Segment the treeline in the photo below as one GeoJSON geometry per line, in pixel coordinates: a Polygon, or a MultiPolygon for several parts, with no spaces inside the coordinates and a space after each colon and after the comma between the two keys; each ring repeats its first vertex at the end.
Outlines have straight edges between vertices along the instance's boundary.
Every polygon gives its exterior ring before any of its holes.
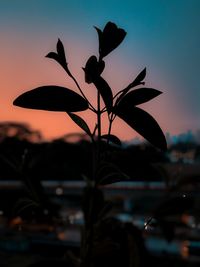
{"type": "MultiPolygon", "coordinates": [[[[88,176],[92,175],[92,164],[93,160],[92,149],[92,145],[87,139],[81,138],[75,142],[68,142],[66,137],[55,140],[51,142],[44,142],[38,132],[32,131],[25,125],[11,124],[0,128],[0,180],[20,180],[22,174],[21,170],[23,169],[23,175],[26,175],[30,178],[38,180],[82,180],[84,176],[88,176]],[[1,129],[1,128],[5,129],[3,135],[1,129]]],[[[149,145],[142,144],[140,145],[130,145],[126,147],[122,146],[110,146],[108,153],[103,154],[103,160],[105,160],[116,166],[133,180],[161,180],[160,174],[156,167],[156,164],[168,161],[166,155],[162,152],[149,145]]],[[[107,143],[102,143],[102,152],[107,143]]]]}

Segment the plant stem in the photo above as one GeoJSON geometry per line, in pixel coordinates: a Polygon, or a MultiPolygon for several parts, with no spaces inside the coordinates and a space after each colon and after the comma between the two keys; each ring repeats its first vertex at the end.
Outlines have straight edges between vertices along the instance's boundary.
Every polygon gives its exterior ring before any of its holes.
{"type": "MultiPolygon", "coordinates": [[[[101,137],[101,111],[100,100],[101,100],[99,91],[98,93],[97,91],[97,108],[96,112],[97,116],[97,139],[96,143],[93,137],[93,172],[92,183],[90,184],[91,188],[87,185],[86,191],[88,195],[86,196],[85,194],[85,196],[88,200],[89,201],[87,209],[88,209],[88,214],[86,211],[85,216],[86,220],[84,226],[84,236],[81,237],[85,240],[83,240],[82,244],[86,249],[83,248],[82,263],[81,267],[92,267],[92,253],[94,238],[94,220],[93,215],[95,211],[95,206],[94,206],[96,183],[95,184],[96,173],[100,159],[101,147],[100,149],[101,137]]],[[[95,134],[95,129],[94,132],[95,134]]]]}
{"type": "Polygon", "coordinates": [[[96,112],[96,109],[94,107],[87,98],[83,92],[80,86],[75,78],[68,69],[68,73],[67,71],[68,74],[73,80],[79,90],[83,97],[88,103],[90,107],[88,108],[94,112],[96,112]]]}
{"type": "Polygon", "coordinates": [[[100,157],[100,151],[101,135],[101,114],[100,99],[100,93],[98,90],[97,97],[97,120],[98,132],[97,149],[97,161],[99,161],[100,157]]]}
{"type": "Polygon", "coordinates": [[[113,118],[113,112],[109,118],[109,114],[108,116],[109,120],[109,125],[108,134],[107,145],[109,145],[110,139],[109,138],[111,133],[113,118]]]}
{"type": "Polygon", "coordinates": [[[125,88],[121,90],[114,96],[113,100],[120,94],[124,92],[126,90],[127,90],[128,87],[125,88]]]}

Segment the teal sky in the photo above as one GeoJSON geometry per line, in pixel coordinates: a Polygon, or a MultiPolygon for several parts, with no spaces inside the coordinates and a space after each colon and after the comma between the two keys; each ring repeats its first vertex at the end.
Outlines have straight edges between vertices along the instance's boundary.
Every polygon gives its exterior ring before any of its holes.
{"type": "MultiPolygon", "coordinates": [[[[119,48],[106,58],[107,68],[105,75],[117,92],[129,83],[138,72],[147,67],[146,85],[161,90],[164,94],[157,99],[146,105],[145,108],[157,119],[164,131],[174,134],[191,129],[195,131],[200,128],[200,93],[199,84],[200,70],[199,66],[200,56],[200,0],[133,0],[129,1],[107,0],[96,1],[84,0],[53,0],[0,0],[0,76],[2,81],[0,87],[0,104],[3,108],[0,117],[0,121],[13,120],[29,122],[35,127],[45,131],[41,125],[37,125],[37,121],[32,118],[38,114],[15,110],[11,103],[14,98],[21,93],[35,86],[51,83],[60,84],[65,84],[62,71],[50,61],[43,58],[47,53],[54,50],[58,37],[62,39],[67,51],[68,60],[78,76],[82,75],[81,69],[88,57],[98,51],[97,36],[93,26],[103,27],[107,21],[112,21],[127,31],[127,37],[119,48]]],[[[53,116],[52,125],[57,121],[62,122],[63,118],[59,118],[53,116]]]]}

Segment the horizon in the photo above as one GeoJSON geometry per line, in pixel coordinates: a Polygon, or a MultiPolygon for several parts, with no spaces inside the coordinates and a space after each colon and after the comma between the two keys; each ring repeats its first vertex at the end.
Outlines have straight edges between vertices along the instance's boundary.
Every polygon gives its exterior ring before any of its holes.
{"type": "MultiPolygon", "coordinates": [[[[8,125],[10,125],[7,129],[7,136],[10,137],[15,136],[15,131],[12,129],[18,126],[22,126],[26,128],[30,134],[32,133],[36,133],[36,135],[40,137],[41,141],[50,142],[61,139],[71,139],[73,143],[74,142],[74,138],[78,140],[84,139],[88,135],[82,131],[73,132],[65,133],[55,137],[50,138],[46,138],[43,134],[38,128],[34,128],[30,125],[28,123],[12,121],[7,121],[3,122],[0,122],[0,136],[1,134],[1,126],[8,125]],[[11,133],[10,135],[8,130],[10,126],[11,133]]],[[[166,136],[167,143],[169,146],[173,144],[182,143],[193,143],[200,144],[200,128],[194,131],[190,130],[189,130],[174,135],[169,132],[164,132],[165,138],[166,136]]],[[[138,134],[138,135],[130,139],[124,139],[120,141],[125,144],[134,144],[149,143],[148,141],[138,134]]],[[[4,130],[4,135],[6,136],[5,132],[4,130]]]]}

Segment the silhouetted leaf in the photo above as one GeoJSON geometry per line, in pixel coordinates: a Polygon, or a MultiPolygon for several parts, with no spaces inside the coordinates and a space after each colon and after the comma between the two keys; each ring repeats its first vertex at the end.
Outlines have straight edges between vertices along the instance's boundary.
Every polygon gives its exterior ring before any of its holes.
{"type": "Polygon", "coordinates": [[[86,64],[85,68],[83,68],[83,69],[85,73],[85,80],[87,83],[91,83],[99,77],[103,71],[105,67],[105,62],[101,60],[101,61],[98,62],[96,56],[91,56],[88,60],[86,64]]]}
{"type": "Polygon", "coordinates": [[[2,161],[7,165],[8,165],[9,168],[13,170],[13,171],[17,173],[18,171],[18,167],[19,169],[20,162],[14,158],[12,158],[12,155],[8,155],[10,156],[6,155],[0,154],[0,160],[2,161]]]}
{"type": "Polygon", "coordinates": [[[133,108],[127,105],[126,106],[122,105],[121,107],[120,103],[115,109],[113,112],[123,120],[130,126],[135,130],[153,145],[163,150],[167,150],[167,145],[165,137],[161,129],[158,124],[152,116],[140,108],[134,107],[133,108]]]}
{"type": "Polygon", "coordinates": [[[125,37],[126,33],[123,29],[117,27],[116,24],[112,23],[113,22],[108,22],[105,27],[103,31],[103,33],[99,28],[95,27],[97,31],[99,39],[99,52],[100,58],[102,58],[106,56],[116,48],[118,47],[125,37]]]}
{"type": "Polygon", "coordinates": [[[117,103],[120,102],[121,99],[127,94],[130,89],[137,86],[143,84],[144,86],[145,82],[142,82],[144,79],[146,75],[146,68],[144,68],[134,80],[133,82],[129,84],[126,88],[121,91],[121,95],[118,97],[117,102],[117,103]]]}
{"type": "Polygon", "coordinates": [[[69,112],[67,112],[67,113],[74,122],[84,131],[90,136],[92,136],[91,132],[86,122],[79,116],[73,113],[69,112]]]}
{"type": "Polygon", "coordinates": [[[101,77],[97,77],[94,81],[94,84],[99,92],[100,92],[100,94],[104,102],[108,112],[109,113],[111,112],[113,105],[113,96],[112,91],[110,87],[106,81],[101,77]]]}
{"type": "Polygon", "coordinates": [[[64,52],[64,47],[60,39],[58,39],[57,46],[57,52],[63,62],[66,62],[65,51],[64,52]]]}
{"type": "Polygon", "coordinates": [[[98,124],[95,124],[95,126],[92,134],[93,138],[96,134],[96,132],[98,128],[98,124]]]}
{"type": "Polygon", "coordinates": [[[83,209],[85,217],[85,223],[88,224],[88,223],[90,224],[93,222],[97,222],[99,213],[102,209],[104,205],[104,199],[102,191],[99,188],[95,187],[85,187],[83,193],[83,200],[82,205],[83,203],[83,209]]]}
{"type": "Polygon", "coordinates": [[[114,173],[109,173],[100,179],[98,183],[100,185],[106,185],[115,183],[123,181],[130,181],[130,178],[128,176],[121,172],[120,173],[116,172],[112,172],[114,173]]]}
{"type": "Polygon", "coordinates": [[[101,220],[107,216],[107,214],[111,211],[113,207],[113,203],[110,201],[106,201],[105,204],[100,212],[99,211],[98,218],[101,220]]]}
{"type": "Polygon", "coordinates": [[[102,135],[101,138],[107,140],[108,140],[114,144],[121,146],[121,142],[119,138],[117,136],[110,134],[111,135],[106,134],[104,135],[102,135]]]}
{"type": "Polygon", "coordinates": [[[111,163],[107,162],[102,162],[98,170],[97,175],[97,184],[102,185],[110,184],[122,181],[127,181],[131,178],[124,173],[115,165],[111,163]]]}
{"type": "Polygon", "coordinates": [[[60,59],[59,60],[59,55],[58,54],[54,52],[51,52],[47,54],[46,57],[49,58],[54,59],[56,61],[60,63],[59,61],[60,59]]]}
{"type": "Polygon", "coordinates": [[[146,68],[144,68],[135,79],[135,80],[127,87],[132,88],[141,84],[144,84],[144,82],[142,82],[146,76],[146,68]]]}
{"type": "Polygon", "coordinates": [[[54,59],[55,60],[61,65],[70,77],[72,77],[72,76],[68,68],[68,63],[67,63],[65,54],[64,47],[60,39],[58,39],[57,46],[57,53],[53,52],[48,53],[46,56],[48,58],[54,59]]]}
{"type": "Polygon", "coordinates": [[[73,91],[67,88],[62,87],[58,86],[50,85],[48,86],[42,86],[26,92],[21,95],[14,100],[13,104],[17,106],[25,108],[34,109],[54,111],[62,111],[73,112],[86,110],[88,108],[88,104],[86,100],[81,96],[73,91]]]}
{"type": "Polygon", "coordinates": [[[18,200],[15,205],[14,208],[16,214],[20,214],[23,211],[29,208],[31,208],[38,207],[39,205],[39,204],[31,199],[27,198],[22,198],[18,200]]]}
{"type": "MultiPolygon", "coordinates": [[[[73,264],[71,265],[75,267],[80,267],[81,265],[81,259],[77,257],[78,256],[71,251],[72,250],[67,250],[66,253],[65,257],[71,261],[69,262],[73,264]]],[[[56,264],[57,267],[63,267],[61,266],[60,266],[56,264]]],[[[65,265],[68,265],[66,262],[65,265]]]]}
{"type": "Polygon", "coordinates": [[[124,105],[124,106],[128,105],[132,107],[146,102],[149,101],[154,98],[163,93],[155,89],[151,88],[139,88],[141,89],[137,89],[130,92],[125,95],[120,102],[119,105],[124,105]]]}
{"type": "Polygon", "coordinates": [[[86,174],[81,174],[81,176],[85,182],[87,187],[92,187],[94,182],[93,181],[90,176],[84,175],[86,174]]]}

